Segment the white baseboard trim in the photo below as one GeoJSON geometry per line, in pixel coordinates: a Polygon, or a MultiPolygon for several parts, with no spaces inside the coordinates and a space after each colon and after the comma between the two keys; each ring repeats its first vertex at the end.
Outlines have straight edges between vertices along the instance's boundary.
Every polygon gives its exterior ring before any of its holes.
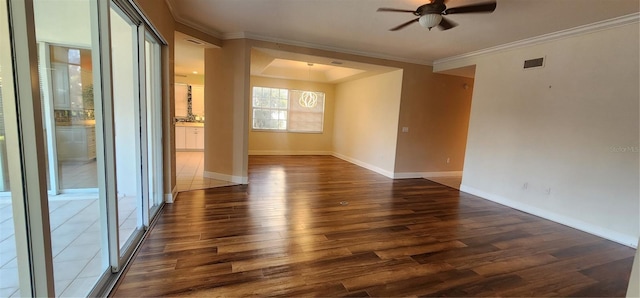
{"type": "Polygon", "coordinates": [[[383,169],[373,165],[367,163],[347,156],[334,152],[331,155],[337,158],[341,159],[372,171],[376,172],[389,178],[395,179],[394,178],[394,173],[383,169]]]}
{"type": "Polygon", "coordinates": [[[429,178],[446,177],[461,177],[463,172],[461,171],[443,171],[439,172],[402,172],[394,174],[394,179],[406,179],[423,178],[427,179],[429,178]]]}
{"type": "Polygon", "coordinates": [[[236,176],[218,173],[214,172],[204,171],[203,176],[206,178],[214,179],[219,180],[226,181],[238,184],[248,184],[248,177],[246,176],[236,176]]]}
{"type": "Polygon", "coordinates": [[[171,192],[172,193],[165,194],[165,203],[174,203],[178,192],[177,191],[177,186],[174,186],[171,192]]]}
{"type": "Polygon", "coordinates": [[[394,173],[393,178],[394,179],[410,179],[423,178],[423,172],[401,172],[399,173],[394,173]]]}
{"type": "Polygon", "coordinates": [[[278,150],[249,150],[248,154],[251,155],[332,155],[332,152],[328,151],[300,151],[278,150]]]}
{"type": "Polygon", "coordinates": [[[463,173],[462,171],[443,171],[439,172],[423,172],[423,178],[429,178],[448,177],[462,177],[463,173]]]}
{"type": "Polygon", "coordinates": [[[511,200],[507,198],[482,191],[466,185],[461,185],[460,190],[462,191],[479,197],[488,200],[549,220],[561,224],[583,231],[587,233],[619,243],[633,248],[637,248],[637,237],[624,234],[601,227],[573,218],[569,217],[523,203],[511,200]]]}

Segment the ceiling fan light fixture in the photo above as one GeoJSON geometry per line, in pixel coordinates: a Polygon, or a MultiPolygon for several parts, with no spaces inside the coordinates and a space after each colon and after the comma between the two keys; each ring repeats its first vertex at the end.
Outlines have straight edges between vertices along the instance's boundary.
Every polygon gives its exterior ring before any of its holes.
{"type": "Polygon", "coordinates": [[[440,23],[442,19],[442,15],[437,13],[430,13],[421,16],[418,21],[420,25],[426,28],[430,29],[436,26],[440,23]]]}

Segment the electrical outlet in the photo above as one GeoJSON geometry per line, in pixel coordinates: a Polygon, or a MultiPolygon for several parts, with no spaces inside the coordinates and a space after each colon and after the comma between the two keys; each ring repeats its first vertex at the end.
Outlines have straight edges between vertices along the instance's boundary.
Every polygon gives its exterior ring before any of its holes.
{"type": "Polygon", "coordinates": [[[402,132],[405,133],[409,131],[409,128],[407,127],[402,127],[402,132]]]}
{"type": "Polygon", "coordinates": [[[450,163],[450,159],[449,156],[446,160],[446,163],[449,164],[450,163]]]}
{"type": "Polygon", "coordinates": [[[550,188],[546,188],[545,191],[545,192],[548,197],[551,193],[551,188],[549,187],[550,188]]]}
{"type": "Polygon", "coordinates": [[[527,190],[528,186],[528,184],[529,183],[525,182],[522,187],[522,190],[527,190]]]}

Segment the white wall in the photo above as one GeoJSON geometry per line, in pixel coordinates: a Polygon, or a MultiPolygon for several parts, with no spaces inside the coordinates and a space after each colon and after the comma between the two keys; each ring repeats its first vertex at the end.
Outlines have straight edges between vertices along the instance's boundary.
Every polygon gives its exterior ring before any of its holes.
{"type": "Polygon", "coordinates": [[[393,178],[394,170],[396,145],[403,71],[399,70],[391,72],[336,85],[336,93],[334,123],[333,151],[336,156],[393,178]]]}
{"type": "Polygon", "coordinates": [[[632,246],[636,245],[639,234],[639,97],[639,25],[634,23],[529,46],[476,57],[476,76],[463,178],[463,190],[632,246]],[[531,70],[522,70],[524,60],[546,56],[544,68],[531,70]]]}

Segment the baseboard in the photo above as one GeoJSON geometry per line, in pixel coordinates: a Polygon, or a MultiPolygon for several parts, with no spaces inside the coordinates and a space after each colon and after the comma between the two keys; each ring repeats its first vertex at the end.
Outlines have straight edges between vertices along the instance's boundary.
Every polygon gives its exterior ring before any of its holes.
{"type": "Polygon", "coordinates": [[[569,217],[523,203],[511,200],[507,198],[482,191],[466,185],[461,185],[460,190],[487,200],[531,214],[548,220],[580,230],[590,234],[616,242],[633,248],[637,248],[637,237],[624,234],[604,228],[569,217]]]}
{"type": "Polygon", "coordinates": [[[214,172],[204,171],[203,176],[206,178],[214,179],[219,180],[226,181],[239,184],[248,184],[248,177],[246,176],[236,176],[218,173],[214,172]]]}
{"type": "Polygon", "coordinates": [[[172,193],[165,194],[165,203],[174,203],[177,196],[177,186],[174,186],[171,192],[172,193]]]}
{"type": "Polygon", "coordinates": [[[334,152],[331,155],[337,158],[341,159],[372,171],[376,172],[389,178],[395,179],[394,178],[394,173],[383,169],[373,165],[367,163],[347,156],[334,152]]]}
{"type": "Polygon", "coordinates": [[[449,177],[462,177],[463,173],[462,171],[443,171],[439,172],[423,172],[423,178],[430,178],[449,177]]]}
{"type": "Polygon", "coordinates": [[[439,172],[402,172],[394,174],[394,179],[405,179],[424,178],[429,179],[427,178],[448,177],[461,177],[463,172],[461,171],[443,171],[439,172]]]}
{"type": "Polygon", "coordinates": [[[303,151],[277,150],[249,150],[248,155],[332,155],[332,152],[328,151],[303,151]]]}
{"type": "Polygon", "coordinates": [[[402,172],[398,173],[394,173],[393,178],[394,179],[410,179],[423,178],[423,173],[421,172],[402,172]]]}

